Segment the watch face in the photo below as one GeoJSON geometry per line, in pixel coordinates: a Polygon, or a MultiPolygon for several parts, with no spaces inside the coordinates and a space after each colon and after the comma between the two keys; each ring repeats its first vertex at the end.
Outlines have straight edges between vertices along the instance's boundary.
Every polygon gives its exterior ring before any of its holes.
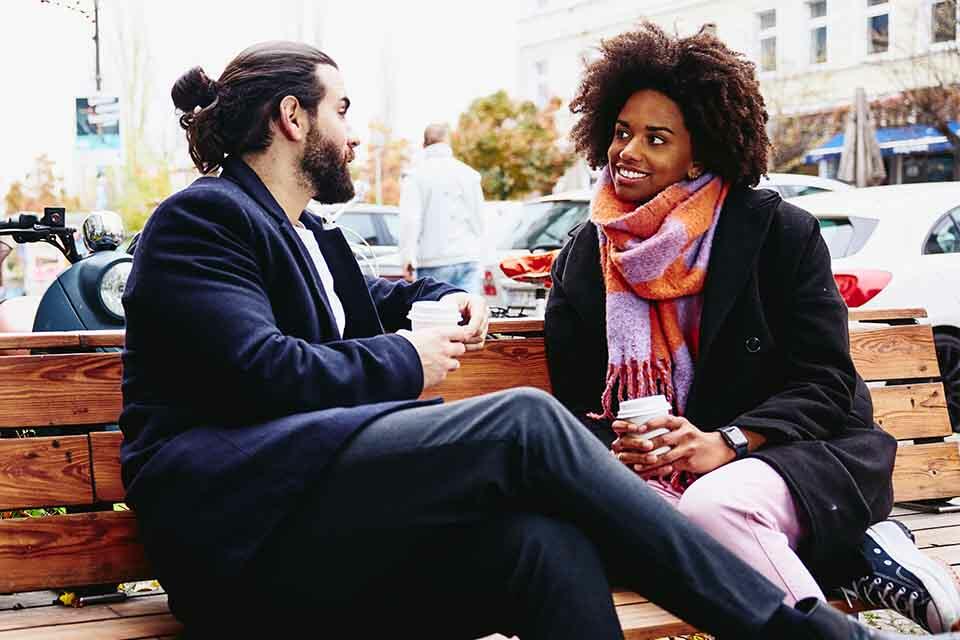
{"type": "Polygon", "coordinates": [[[740,455],[745,454],[748,446],[748,441],[743,433],[739,428],[734,426],[721,429],[721,432],[728,445],[736,451],[740,455]]]}

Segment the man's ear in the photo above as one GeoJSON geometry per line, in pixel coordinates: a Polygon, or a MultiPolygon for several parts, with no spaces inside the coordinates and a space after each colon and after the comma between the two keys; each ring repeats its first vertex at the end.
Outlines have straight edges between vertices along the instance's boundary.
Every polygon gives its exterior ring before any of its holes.
{"type": "Polygon", "coordinates": [[[282,100],[279,106],[279,115],[277,119],[278,128],[281,134],[290,141],[296,142],[305,138],[307,134],[309,124],[307,121],[306,112],[301,106],[298,99],[293,96],[286,96],[282,100]]]}

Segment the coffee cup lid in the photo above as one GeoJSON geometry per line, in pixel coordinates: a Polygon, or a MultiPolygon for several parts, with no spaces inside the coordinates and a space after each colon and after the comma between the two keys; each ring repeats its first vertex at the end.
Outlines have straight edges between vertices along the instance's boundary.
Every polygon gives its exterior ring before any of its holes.
{"type": "Polygon", "coordinates": [[[620,403],[618,415],[622,416],[629,415],[633,416],[651,413],[669,412],[670,405],[667,401],[665,396],[661,394],[628,400],[626,400],[620,403]]]}

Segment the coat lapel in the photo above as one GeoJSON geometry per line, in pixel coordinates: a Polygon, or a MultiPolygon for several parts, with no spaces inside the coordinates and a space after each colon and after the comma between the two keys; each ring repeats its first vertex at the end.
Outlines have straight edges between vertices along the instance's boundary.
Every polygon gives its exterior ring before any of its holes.
{"type": "Polygon", "coordinates": [[[341,337],[328,299],[322,285],[314,263],[307,250],[282,208],[256,173],[239,158],[231,156],[224,161],[221,177],[235,182],[249,195],[278,223],[278,227],[296,258],[313,294],[315,306],[323,309],[327,325],[326,329],[332,335],[341,337]]]}
{"type": "Polygon", "coordinates": [[[722,210],[710,256],[703,296],[703,314],[701,320],[698,364],[707,360],[711,348],[725,320],[755,267],[772,219],[773,206],[780,197],[771,192],[756,191],[745,187],[731,190],[722,210]]]}
{"type": "Polygon", "coordinates": [[[347,241],[339,228],[325,229],[321,220],[309,212],[305,212],[301,217],[301,222],[314,233],[321,251],[333,278],[335,292],[342,303],[347,320],[343,338],[367,337],[382,334],[384,330],[370,296],[367,284],[347,241]]]}

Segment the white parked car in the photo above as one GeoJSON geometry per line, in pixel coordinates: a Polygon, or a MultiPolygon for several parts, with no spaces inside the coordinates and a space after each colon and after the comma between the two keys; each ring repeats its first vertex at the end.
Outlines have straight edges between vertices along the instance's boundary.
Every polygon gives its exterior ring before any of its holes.
{"type": "Polygon", "coordinates": [[[761,177],[757,188],[770,189],[777,191],[783,198],[789,198],[826,192],[851,190],[855,188],[846,183],[832,179],[802,174],[778,173],[771,173],[761,177]]]}
{"type": "MultiPolygon", "coordinates": [[[[376,275],[393,280],[403,278],[398,245],[400,228],[399,209],[395,206],[358,203],[352,205],[337,218],[336,223],[340,226],[364,273],[368,275],[376,275]]],[[[340,205],[326,205],[311,203],[310,210],[322,216],[329,216],[339,209],[340,205]]]]}
{"type": "Polygon", "coordinates": [[[546,196],[523,204],[519,212],[514,214],[515,224],[511,232],[501,238],[491,259],[484,267],[484,292],[490,306],[528,313],[536,306],[536,285],[514,281],[506,276],[499,267],[499,262],[506,258],[562,248],[568,238],[569,232],[588,218],[590,194],[589,189],[546,196]]]}
{"type": "Polygon", "coordinates": [[[790,201],[819,218],[822,234],[831,252],[834,276],[843,297],[851,307],[900,308],[926,308],[933,331],[951,418],[955,430],[960,429],[960,278],[960,182],[939,182],[873,187],[799,197],[790,201]]]}

